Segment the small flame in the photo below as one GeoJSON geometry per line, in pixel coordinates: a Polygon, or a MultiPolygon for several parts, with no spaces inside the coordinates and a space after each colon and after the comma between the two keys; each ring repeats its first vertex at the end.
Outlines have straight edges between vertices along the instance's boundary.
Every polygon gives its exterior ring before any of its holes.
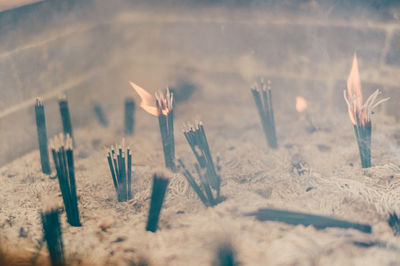
{"type": "Polygon", "coordinates": [[[156,97],[154,97],[148,92],[147,91],[136,84],[132,82],[129,82],[130,84],[136,92],[140,97],[141,98],[141,102],[140,107],[141,107],[147,112],[152,115],[157,116],[161,114],[166,115],[172,110],[172,106],[173,96],[170,92],[168,88],[165,93],[156,93],[156,97]]]}
{"type": "Polygon", "coordinates": [[[299,96],[297,96],[296,99],[296,108],[297,112],[301,113],[302,112],[306,110],[307,108],[307,102],[303,97],[299,96]]]}
{"type": "Polygon", "coordinates": [[[352,67],[347,82],[347,90],[344,91],[344,97],[348,106],[348,110],[351,121],[354,125],[365,125],[371,121],[371,117],[373,109],[380,104],[390,99],[389,98],[385,98],[381,100],[376,103],[374,103],[381,91],[377,90],[372,94],[371,94],[363,105],[363,101],[362,88],[359,73],[357,57],[356,52],[354,55],[352,67]]]}
{"type": "MultiPolygon", "coordinates": [[[[362,106],[363,99],[361,82],[359,74],[358,62],[356,53],[354,53],[353,62],[350,74],[349,74],[347,82],[347,100],[350,104],[348,106],[348,110],[350,118],[353,124],[357,125],[356,119],[356,115],[361,112],[360,111],[362,106]]],[[[362,120],[360,121],[365,121],[365,116],[362,120]]]]}

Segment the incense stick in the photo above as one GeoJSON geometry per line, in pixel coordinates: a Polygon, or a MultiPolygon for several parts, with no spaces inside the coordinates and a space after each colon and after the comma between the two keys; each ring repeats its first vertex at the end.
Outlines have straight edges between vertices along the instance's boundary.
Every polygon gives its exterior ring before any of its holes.
{"type": "Polygon", "coordinates": [[[150,207],[146,229],[146,231],[156,232],[158,227],[158,223],[161,210],[168,184],[169,184],[169,180],[164,174],[160,173],[155,173],[153,176],[153,182],[150,207]]]}
{"type": "Polygon", "coordinates": [[[153,115],[158,117],[159,126],[163,149],[165,164],[166,167],[173,171],[176,171],[175,158],[174,124],[173,120],[174,118],[174,94],[168,87],[164,90],[156,92],[155,97],[154,97],[148,92],[139,86],[132,82],[129,83],[139,95],[141,98],[141,102],[140,106],[147,112],[153,115]]]}
{"type": "Polygon", "coordinates": [[[173,111],[174,103],[174,95],[168,88],[163,91],[156,93],[156,104],[158,112],[158,116],[160,132],[163,146],[164,157],[165,161],[165,166],[173,171],[177,170],[176,169],[175,160],[175,152],[174,129],[174,121],[173,123],[174,115],[174,109],[173,111]]]}
{"type": "Polygon", "coordinates": [[[125,100],[125,134],[128,135],[132,135],[134,132],[134,119],[135,107],[135,103],[133,99],[129,98],[125,100]]]}
{"type": "Polygon", "coordinates": [[[203,124],[201,122],[189,127],[183,132],[198,162],[195,166],[196,171],[200,181],[200,185],[197,184],[193,176],[187,169],[181,159],[177,161],[183,169],[183,174],[189,183],[206,207],[216,205],[223,200],[220,196],[220,186],[221,180],[219,175],[217,174],[208,143],[203,124]],[[212,188],[215,192],[213,195],[212,188]]]}
{"type": "Polygon", "coordinates": [[[75,147],[74,134],[73,136],[71,121],[69,108],[68,103],[68,101],[65,95],[64,95],[59,98],[59,106],[61,117],[63,127],[63,131],[65,136],[68,135],[71,137],[73,144],[75,147]]]}
{"type": "Polygon", "coordinates": [[[386,98],[379,100],[376,104],[375,101],[381,92],[380,90],[376,90],[373,94],[370,95],[366,101],[362,106],[358,106],[356,102],[357,98],[352,99],[344,90],[344,97],[348,107],[351,120],[352,120],[356,138],[359,149],[360,156],[362,168],[367,168],[371,167],[371,146],[372,124],[372,117],[373,109],[380,104],[390,99],[386,98]]]}
{"type": "Polygon", "coordinates": [[[371,226],[367,224],[354,223],[329,217],[302,213],[282,210],[276,209],[260,209],[255,212],[245,214],[245,216],[255,216],[257,220],[262,221],[274,221],[281,222],[293,225],[302,225],[306,226],[313,225],[317,229],[322,229],[330,227],[347,228],[355,229],[365,233],[371,233],[371,226]]]}
{"type": "Polygon", "coordinates": [[[132,157],[130,149],[128,147],[125,152],[124,144],[116,150],[112,146],[108,153],[107,158],[108,163],[111,175],[113,180],[113,184],[117,194],[117,198],[119,202],[123,202],[131,199],[132,197],[131,189],[132,171],[131,164],[132,166],[132,157]]]}
{"type": "Polygon", "coordinates": [[[206,207],[210,206],[214,206],[213,205],[210,198],[206,197],[206,196],[205,192],[202,191],[200,187],[196,182],[193,176],[186,167],[181,159],[178,159],[178,162],[182,168],[184,172],[183,173],[188,182],[203,203],[206,207]]]}
{"type": "Polygon", "coordinates": [[[52,143],[51,147],[54,162],[56,169],[60,188],[62,195],[68,222],[71,226],[81,226],[79,215],[78,204],[76,189],[75,173],[74,166],[73,149],[72,140],[69,135],[64,136],[60,135],[55,137],[52,143]]]}
{"type": "Polygon", "coordinates": [[[221,242],[217,247],[217,248],[214,260],[212,265],[215,266],[237,266],[241,264],[237,261],[236,254],[235,250],[233,246],[230,242],[221,242]]]}
{"type": "Polygon", "coordinates": [[[267,139],[269,146],[274,149],[278,148],[276,133],[274,117],[274,112],[272,102],[272,94],[270,86],[270,81],[268,81],[268,87],[265,87],[265,85],[262,81],[259,87],[255,86],[254,88],[251,88],[251,90],[261,121],[263,127],[264,133],[267,139]]]}
{"type": "Polygon", "coordinates": [[[400,220],[398,216],[395,212],[389,214],[388,223],[392,229],[393,233],[395,236],[399,236],[400,234],[400,220]]]}
{"type": "Polygon", "coordinates": [[[49,158],[48,145],[48,140],[47,136],[46,123],[44,107],[42,100],[38,97],[36,100],[35,108],[35,112],[37,131],[39,147],[42,172],[45,174],[51,174],[50,162],[49,158]]]}
{"type": "Polygon", "coordinates": [[[216,190],[219,196],[220,184],[221,180],[219,175],[217,174],[209,147],[204,128],[202,122],[201,122],[189,127],[188,129],[183,132],[196,158],[201,169],[205,170],[206,174],[205,175],[206,181],[210,184],[212,188],[216,190]]]}
{"type": "Polygon", "coordinates": [[[63,243],[62,238],[62,232],[59,217],[59,210],[55,208],[49,208],[49,209],[41,212],[41,218],[44,236],[44,238],[47,243],[51,264],[51,265],[55,266],[59,266],[66,265],[64,255],[63,243]]]}
{"type": "Polygon", "coordinates": [[[108,125],[108,119],[106,117],[102,107],[100,104],[96,103],[93,107],[93,110],[99,122],[102,126],[107,127],[108,125]]]}

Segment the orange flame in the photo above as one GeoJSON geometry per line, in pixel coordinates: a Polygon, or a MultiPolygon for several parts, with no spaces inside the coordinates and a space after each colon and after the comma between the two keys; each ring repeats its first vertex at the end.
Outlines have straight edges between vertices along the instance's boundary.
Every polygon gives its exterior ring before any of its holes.
{"type": "Polygon", "coordinates": [[[347,90],[344,91],[344,97],[348,106],[348,110],[351,121],[353,124],[359,126],[359,124],[364,125],[371,122],[371,117],[373,109],[380,104],[390,99],[386,98],[379,100],[376,104],[375,102],[378,96],[381,92],[380,90],[377,90],[369,96],[365,103],[363,105],[363,99],[361,83],[359,74],[357,57],[356,52],[354,55],[352,68],[347,81],[347,90]]]}
{"type": "Polygon", "coordinates": [[[136,92],[140,97],[141,98],[141,102],[140,107],[150,114],[155,116],[159,116],[161,113],[165,115],[167,115],[172,108],[172,102],[171,105],[172,100],[172,96],[171,96],[168,88],[165,94],[160,93],[156,94],[156,98],[154,97],[148,92],[147,91],[136,84],[132,82],[129,82],[130,84],[136,92]]]}
{"type": "MultiPolygon", "coordinates": [[[[352,66],[347,82],[347,100],[349,104],[348,109],[349,115],[351,120],[353,124],[357,125],[356,118],[356,114],[360,113],[363,101],[362,89],[361,82],[359,74],[358,62],[356,53],[354,53],[353,63],[352,66]]],[[[360,120],[364,122],[365,118],[361,119],[361,116],[360,120]]]]}
{"type": "Polygon", "coordinates": [[[303,97],[299,96],[297,96],[296,99],[296,108],[297,112],[301,113],[302,112],[306,110],[307,108],[307,102],[303,97]]]}

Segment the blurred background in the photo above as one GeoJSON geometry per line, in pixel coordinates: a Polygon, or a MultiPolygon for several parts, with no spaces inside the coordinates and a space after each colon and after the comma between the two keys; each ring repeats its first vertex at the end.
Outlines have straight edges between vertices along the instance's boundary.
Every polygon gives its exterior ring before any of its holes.
{"type": "Polygon", "coordinates": [[[247,0],[206,0],[202,1],[188,0],[149,1],[141,0],[87,0],[11,1],[1,0],[0,5],[0,155],[0,166],[35,148],[37,144],[33,105],[37,96],[44,98],[49,137],[61,131],[61,125],[59,117],[57,101],[59,95],[68,94],[74,127],[90,126],[94,119],[93,104],[100,103],[108,114],[116,110],[122,113],[124,97],[135,95],[127,82],[131,80],[151,91],[169,86],[192,86],[200,97],[223,104],[234,93],[246,93],[259,77],[270,79],[274,90],[276,108],[294,104],[296,95],[305,96],[311,109],[324,111],[332,115],[346,113],[343,91],[351,65],[354,52],[358,54],[362,84],[366,95],[378,88],[392,98],[383,108],[383,112],[400,120],[400,1],[380,0],[247,0]]]}

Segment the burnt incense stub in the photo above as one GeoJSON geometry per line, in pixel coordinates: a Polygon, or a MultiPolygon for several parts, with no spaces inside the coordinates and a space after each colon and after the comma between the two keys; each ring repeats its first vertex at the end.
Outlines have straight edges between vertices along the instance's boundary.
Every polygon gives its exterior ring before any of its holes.
{"type": "Polygon", "coordinates": [[[59,217],[60,213],[58,209],[54,208],[49,208],[49,209],[41,212],[41,218],[43,230],[44,238],[47,244],[51,265],[56,266],[61,266],[66,265],[64,256],[64,252],[61,226],[59,217]]]}
{"type": "Polygon", "coordinates": [[[35,109],[35,114],[37,130],[39,148],[42,171],[45,174],[51,174],[50,161],[49,159],[48,142],[46,124],[45,114],[44,107],[43,103],[41,99],[37,98],[36,100],[35,109]]]}
{"type": "Polygon", "coordinates": [[[108,164],[113,181],[113,184],[116,191],[118,201],[123,202],[131,199],[132,197],[131,189],[132,175],[132,156],[130,148],[125,148],[123,144],[122,147],[114,148],[113,146],[110,150],[107,155],[108,164]]]}
{"type": "Polygon", "coordinates": [[[166,192],[169,182],[169,180],[164,174],[160,173],[155,173],[153,176],[153,183],[152,190],[151,199],[148,218],[146,227],[146,231],[156,232],[158,228],[158,224],[159,218],[166,192]]]}
{"type": "Polygon", "coordinates": [[[51,143],[51,147],[54,163],[56,168],[59,185],[61,192],[67,216],[68,223],[72,226],[81,226],[79,215],[78,200],[76,190],[75,170],[74,165],[74,161],[72,140],[70,136],[68,135],[64,137],[63,135],[59,135],[54,138],[51,143]]]}
{"type": "Polygon", "coordinates": [[[274,112],[272,102],[272,94],[270,86],[270,80],[267,87],[263,81],[261,81],[260,84],[251,89],[252,94],[260,117],[263,129],[265,135],[268,143],[271,148],[276,149],[278,146],[276,132],[274,116],[274,112]]]}

